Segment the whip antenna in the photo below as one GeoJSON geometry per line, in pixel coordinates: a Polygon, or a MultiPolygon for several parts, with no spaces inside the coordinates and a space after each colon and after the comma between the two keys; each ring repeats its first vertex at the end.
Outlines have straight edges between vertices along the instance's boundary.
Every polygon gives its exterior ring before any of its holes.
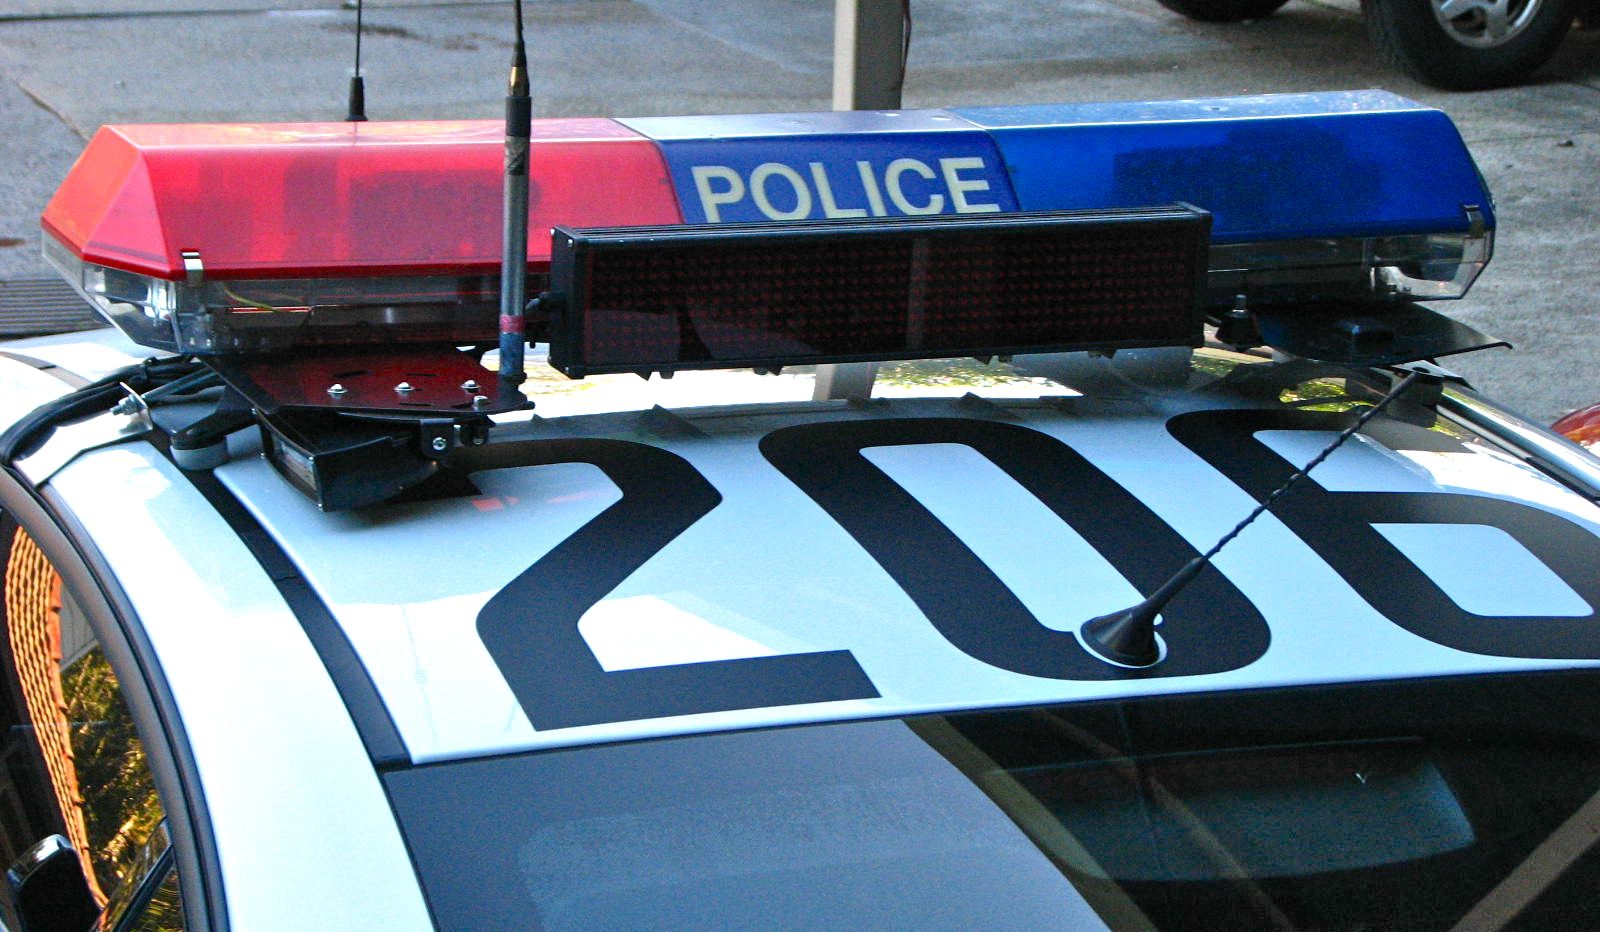
{"type": "Polygon", "coordinates": [[[1130,608],[1091,619],[1082,626],[1080,633],[1086,645],[1101,658],[1122,666],[1141,668],[1153,666],[1161,660],[1161,654],[1155,633],[1156,617],[1167,605],[1222,549],[1313,469],[1329,456],[1385,407],[1409,388],[1421,377],[1421,373],[1412,371],[1390,389],[1388,393],[1366,410],[1310,461],[1264,499],[1240,522],[1205,553],[1191,560],[1146,599],[1130,608]]]}
{"type": "Polygon", "coordinates": [[[499,377],[512,386],[525,380],[524,368],[526,285],[527,272],[529,139],[531,132],[531,110],[521,0],[516,0],[514,60],[510,71],[506,104],[505,168],[499,351],[499,377]]]}

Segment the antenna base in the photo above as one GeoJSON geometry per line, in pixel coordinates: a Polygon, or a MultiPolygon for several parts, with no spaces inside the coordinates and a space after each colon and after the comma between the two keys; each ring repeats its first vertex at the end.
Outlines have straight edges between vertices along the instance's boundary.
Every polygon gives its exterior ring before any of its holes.
{"type": "Polygon", "coordinates": [[[1161,659],[1161,653],[1155,630],[1159,607],[1149,599],[1133,607],[1092,619],[1084,624],[1080,630],[1081,637],[1091,650],[1105,659],[1122,666],[1144,668],[1155,666],[1161,659]]]}
{"type": "Polygon", "coordinates": [[[365,112],[364,80],[362,76],[356,75],[350,79],[348,106],[348,111],[345,121],[350,122],[364,122],[368,119],[365,112]]]}

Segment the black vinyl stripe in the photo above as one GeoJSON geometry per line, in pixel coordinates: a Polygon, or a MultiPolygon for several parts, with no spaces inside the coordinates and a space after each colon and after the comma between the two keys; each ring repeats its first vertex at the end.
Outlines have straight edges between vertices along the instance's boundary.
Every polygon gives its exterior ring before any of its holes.
{"type": "MultiPolygon", "coordinates": [[[[1556,659],[1600,659],[1600,579],[1593,568],[1600,565],[1600,537],[1565,516],[1526,504],[1483,495],[1441,491],[1411,492],[1329,491],[1313,478],[1277,501],[1272,513],[1311,548],[1371,606],[1395,624],[1423,638],[1458,650],[1493,656],[1556,659]],[[1591,607],[1588,616],[1485,616],[1466,611],[1373,525],[1380,524],[1455,526],[1480,525],[1504,531],[1591,607]]],[[[1297,468],[1255,437],[1261,431],[1337,431],[1353,422],[1355,414],[1305,411],[1234,410],[1191,412],[1169,420],[1168,432],[1252,496],[1262,501],[1297,468]]],[[[1465,445],[1444,435],[1390,418],[1369,423],[1367,432],[1394,450],[1466,451],[1465,445]]],[[[1474,562],[1482,557],[1463,551],[1456,559],[1474,562]]]]}
{"type": "Polygon", "coordinates": [[[630,441],[599,439],[549,439],[503,443],[464,450],[455,464],[465,472],[538,464],[589,463],[604,471],[624,497],[552,549],[491,598],[477,617],[479,634],[536,730],[711,712],[878,697],[879,693],[849,651],[839,650],[604,671],[576,627],[582,614],[722,501],[720,493],[686,461],[668,450],[630,441]]]}
{"type": "MultiPolygon", "coordinates": [[[[407,765],[411,760],[400,734],[365,666],[327,607],[290,558],[236,497],[210,472],[179,470],[227,523],[272,580],[312,644],[346,706],[367,753],[379,768],[407,765]]],[[[170,457],[165,440],[158,435],[154,444],[170,457]]]]}
{"type": "Polygon", "coordinates": [[[1167,659],[1155,668],[1116,668],[1093,657],[1071,633],[1045,626],[975,553],[908,492],[860,454],[865,447],[953,442],[976,450],[1050,509],[1143,594],[1151,593],[1199,553],[1145,504],[1061,440],[1021,425],[969,419],[920,418],[888,421],[818,422],[776,430],[760,442],[761,453],[845,529],[891,576],[951,644],[969,656],[999,668],[1033,676],[1084,681],[1208,674],[1244,667],[1266,653],[1270,636],[1264,617],[1227,577],[1210,565],[1165,609],[1161,635],[1170,647],[1167,659]]]}
{"type": "Polygon", "coordinates": [[[20,362],[56,378],[75,390],[89,384],[89,380],[53,363],[15,352],[7,351],[0,351],[0,357],[20,362]]]}

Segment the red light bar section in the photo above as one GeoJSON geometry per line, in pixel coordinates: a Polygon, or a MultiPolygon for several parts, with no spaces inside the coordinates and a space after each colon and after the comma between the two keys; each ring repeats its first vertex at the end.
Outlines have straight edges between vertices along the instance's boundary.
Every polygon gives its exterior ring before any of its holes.
{"type": "Polygon", "coordinates": [[[560,308],[551,329],[551,364],[570,376],[703,368],[772,367],[829,362],[950,357],[1200,343],[1201,321],[1197,299],[1205,271],[1210,215],[1192,207],[890,220],[588,230],[555,230],[551,288],[560,308]]]}
{"type": "MultiPolygon", "coordinates": [[[[454,122],[110,126],[99,130],[43,214],[43,228],[86,262],[171,280],[184,278],[183,250],[199,251],[207,278],[304,278],[378,274],[498,274],[500,264],[503,175],[503,125],[497,121],[454,122]]],[[[606,226],[681,222],[681,214],[662,157],[655,143],[607,118],[534,120],[530,188],[530,224],[535,231],[563,224],[606,226]]],[[[538,272],[549,259],[544,236],[530,237],[529,260],[538,272]]]]}

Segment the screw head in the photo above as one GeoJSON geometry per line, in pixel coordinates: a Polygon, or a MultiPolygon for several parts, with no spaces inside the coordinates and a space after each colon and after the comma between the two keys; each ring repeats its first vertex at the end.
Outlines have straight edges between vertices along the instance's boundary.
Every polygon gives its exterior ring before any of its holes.
{"type": "Polygon", "coordinates": [[[479,383],[475,380],[469,379],[460,386],[466,392],[474,393],[478,392],[480,387],[479,383]]]}
{"type": "Polygon", "coordinates": [[[415,388],[408,382],[403,381],[395,386],[395,391],[402,394],[412,392],[415,388]]]}
{"type": "Polygon", "coordinates": [[[488,404],[488,397],[481,395],[475,395],[472,400],[472,404],[474,409],[482,408],[488,404]]]}
{"type": "Polygon", "coordinates": [[[443,437],[434,437],[431,442],[431,448],[436,452],[444,452],[448,447],[448,441],[443,437]]]}
{"type": "Polygon", "coordinates": [[[347,389],[341,384],[336,383],[327,388],[327,393],[331,396],[337,397],[347,393],[347,389]]]}

